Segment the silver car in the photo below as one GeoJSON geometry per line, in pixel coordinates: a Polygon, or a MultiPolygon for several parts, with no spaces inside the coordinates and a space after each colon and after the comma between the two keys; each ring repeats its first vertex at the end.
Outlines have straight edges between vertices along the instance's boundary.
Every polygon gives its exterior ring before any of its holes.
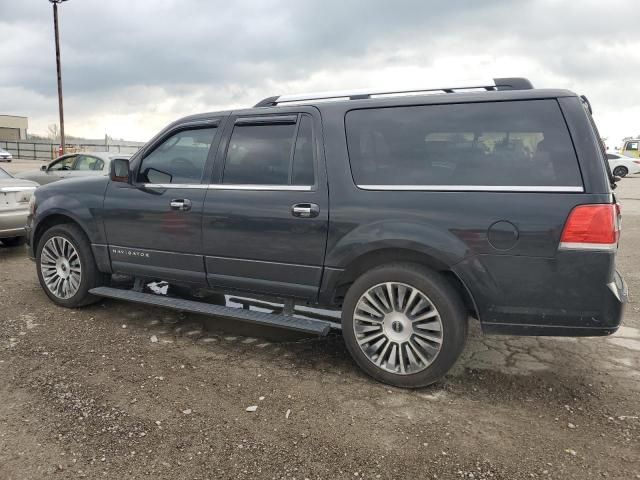
{"type": "Polygon", "coordinates": [[[26,234],[25,227],[27,220],[29,202],[33,192],[38,186],[38,184],[28,180],[16,179],[0,167],[0,241],[7,246],[16,246],[24,243],[26,234]]]}
{"type": "Polygon", "coordinates": [[[11,162],[13,158],[11,153],[1,148],[0,149],[0,162],[11,162]]]}
{"type": "Polygon", "coordinates": [[[106,152],[89,152],[85,153],[79,153],[67,154],[57,158],[47,165],[42,165],[41,170],[23,172],[16,174],[16,178],[27,179],[36,182],[41,185],[67,178],[73,178],[86,176],[105,175],[109,173],[110,164],[113,159],[120,158],[128,159],[131,155],[106,152]]]}

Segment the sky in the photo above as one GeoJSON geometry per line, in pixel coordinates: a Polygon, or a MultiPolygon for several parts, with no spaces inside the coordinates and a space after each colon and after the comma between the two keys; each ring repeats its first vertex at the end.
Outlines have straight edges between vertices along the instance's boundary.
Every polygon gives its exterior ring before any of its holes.
{"type": "MultiPolygon", "coordinates": [[[[59,7],[66,133],[91,138],[113,137],[145,142],[172,120],[194,113],[248,107],[267,96],[301,92],[385,87],[450,86],[472,79],[524,76],[539,88],[566,88],[589,97],[597,124],[610,147],[619,146],[622,137],[640,134],[640,35],[637,0],[482,0],[394,0],[299,0],[295,1],[139,0],[68,0],[59,7]]],[[[29,116],[29,133],[46,134],[49,125],[58,122],[54,37],[51,4],[46,0],[0,0],[0,113],[29,116]]]]}

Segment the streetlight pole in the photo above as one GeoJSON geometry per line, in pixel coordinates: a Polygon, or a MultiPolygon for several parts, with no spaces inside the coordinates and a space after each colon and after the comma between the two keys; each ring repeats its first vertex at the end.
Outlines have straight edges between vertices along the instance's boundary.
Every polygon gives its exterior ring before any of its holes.
{"type": "Polygon", "coordinates": [[[60,127],[60,143],[61,153],[65,154],[65,144],[64,121],[63,107],[62,84],[61,74],[60,51],[58,19],[58,4],[67,0],[49,0],[53,6],[54,28],[55,38],[56,56],[57,78],[58,100],[60,127]]]}

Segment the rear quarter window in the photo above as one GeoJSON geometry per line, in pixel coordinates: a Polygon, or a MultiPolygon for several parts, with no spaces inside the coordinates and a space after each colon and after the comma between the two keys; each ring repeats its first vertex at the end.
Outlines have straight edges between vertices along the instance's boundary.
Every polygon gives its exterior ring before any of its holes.
{"type": "Polygon", "coordinates": [[[382,186],[475,187],[568,187],[575,191],[582,183],[577,159],[568,130],[558,104],[555,100],[532,100],[524,101],[416,106],[353,110],[348,112],[345,119],[348,147],[352,173],[355,183],[361,187],[382,186]]]}

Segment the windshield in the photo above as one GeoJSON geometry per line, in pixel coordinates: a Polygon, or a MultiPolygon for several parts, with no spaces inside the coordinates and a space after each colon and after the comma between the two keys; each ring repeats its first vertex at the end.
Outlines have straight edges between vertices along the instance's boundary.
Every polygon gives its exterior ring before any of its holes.
{"type": "Polygon", "coordinates": [[[0,169],[0,179],[11,178],[13,178],[10,174],[1,168],[0,169]]]}

